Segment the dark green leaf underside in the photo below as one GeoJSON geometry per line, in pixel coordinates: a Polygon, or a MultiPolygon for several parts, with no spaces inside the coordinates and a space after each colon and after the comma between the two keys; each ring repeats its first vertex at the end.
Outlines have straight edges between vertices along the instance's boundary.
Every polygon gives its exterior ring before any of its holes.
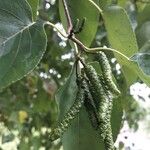
{"type": "Polygon", "coordinates": [[[32,22],[32,14],[29,6],[27,2],[23,0],[13,0],[13,4],[11,0],[7,0],[5,1],[0,1],[0,55],[0,88],[2,88],[17,80],[21,78],[35,68],[42,56],[45,50],[46,46],[46,37],[43,26],[43,22],[40,21],[36,22],[32,22]]]}

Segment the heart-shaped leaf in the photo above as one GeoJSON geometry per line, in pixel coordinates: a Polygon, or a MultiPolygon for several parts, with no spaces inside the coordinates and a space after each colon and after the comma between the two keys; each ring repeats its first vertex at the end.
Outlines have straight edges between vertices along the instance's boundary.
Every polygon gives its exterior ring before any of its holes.
{"type": "Polygon", "coordinates": [[[44,52],[45,52],[46,46],[46,37],[43,26],[43,22],[41,21],[33,22],[32,19],[32,13],[28,4],[25,0],[13,0],[13,2],[10,0],[6,0],[4,1],[0,1],[0,55],[0,88],[2,88],[17,80],[21,79],[22,77],[34,69],[42,57],[44,52]]]}

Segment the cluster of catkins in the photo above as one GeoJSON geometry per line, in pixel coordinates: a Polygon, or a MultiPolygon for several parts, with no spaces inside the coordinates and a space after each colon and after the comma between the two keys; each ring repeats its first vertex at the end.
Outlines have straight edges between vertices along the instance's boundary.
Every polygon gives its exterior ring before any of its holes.
{"type": "Polygon", "coordinates": [[[111,124],[110,119],[111,119],[112,103],[113,97],[120,94],[120,92],[114,82],[113,83],[111,68],[108,60],[106,56],[103,52],[100,52],[96,54],[96,59],[99,63],[101,68],[102,74],[98,75],[96,71],[93,67],[93,66],[86,64],[81,60],[82,65],[83,63],[82,75],[77,79],[78,91],[76,97],[76,99],[74,103],[64,116],[63,120],[60,122],[56,128],[51,131],[50,137],[51,141],[58,139],[68,128],[73,120],[79,112],[82,106],[84,105],[88,114],[92,127],[95,129],[100,136],[104,143],[105,147],[106,150],[114,150],[114,144],[112,134],[111,124]]]}

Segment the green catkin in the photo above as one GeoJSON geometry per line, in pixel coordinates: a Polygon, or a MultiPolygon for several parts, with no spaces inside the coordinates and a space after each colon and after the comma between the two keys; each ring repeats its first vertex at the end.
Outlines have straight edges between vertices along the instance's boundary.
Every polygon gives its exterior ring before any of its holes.
{"type": "MultiPolygon", "coordinates": [[[[95,70],[91,65],[84,65],[84,67],[85,73],[87,77],[89,80],[89,89],[91,94],[94,101],[98,101],[99,102],[98,109],[98,116],[99,124],[98,131],[101,138],[102,139],[104,140],[106,136],[107,124],[108,121],[106,120],[107,112],[109,105],[108,106],[109,100],[105,92],[100,80],[99,79],[98,75],[95,70]]],[[[96,102],[95,104],[97,104],[96,102]]]]}
{"type": "Polygon", "coordinates": [[[93,101],[97,112],[99,111],[100,100],[97,99],[95,95],[96,93],[93,86],[92,86],[90,82],[88,82],[88,85],[90,93],[92,96],[93,101]]]}
{"type": "Polygon", "coordinates": [[[120,91],[119,90],[113,81],[112,76],[111,66],[110,65],[108,59],[105,54],[105,53],[101,51],[97,54],[96,58],[99,63],[100,64],[103,75],[103,77],[105,81],[105,82],[107,85],[109,90],[113,93],[118,96],[119,93],[120,95],[120,91]]]}
{"type": "Polygon", "coordinates": [[[72,121],[76,116],[79,112],[84,102],[84,87],[81,87],[82,82],[83,83],[82,81],[78,87],[78,91],[76,97],[76,99],[74,103],[65,115],[64,118],[58,125],[55,129],[53,129],[50,135],[50,140],[53,141],[59,138],[60,138],[61,134],[62,136],[63,134],[68,128],[71,124],[72,121]]]}
{"type": "Polygon", "coordinates": [[[101,84],[97,73],[96,74],[96,70],[90,65],[84,65],[84,70],[86,75],[90,82],[89,85],[89,89],[91,93],[92,97],[95,103],[96,101],[98,102],[94,104],[96,105],[98,104],[99,119],[102,120],[104,117],[105,119],[106,114],[106,110],[108,109],[107,101],[108,101],[107,97],[101,84]]]}
{"type": "Polygon", "coordinates": [[[109,123],[106,133],[106,136],[104,140],[105,149],[108,150],[114,150],[115,149],[112,135],[111,126],[109,123]]]}
{"type": "MultiPolygon", "coordinates": [[[[84,64],[85,73],[90,82],[89,83],[89,89],[91,94],[94,101],[98,101],[99,105],[99,110],[98,108],[99,116],[99,125],[98,132],[100,136],[100,137],[104,142],[106,150],[114,150],[114,146],[112,134],[110,119],[111,118],[112,102],[112,94],[110,93],[115,92],[111,89],[112,90],[108,90],[110,85],[110,77],[106,80],[106,76],[105,78],[106,74],[107,76],[111,74],[111,73],[107,71],[107,74],[103,73],[102,77],[103,77],[102,79],[98,76],[95,70],[92,66],[84,64]]],[[[95,104],[97,104],[96,102],[95,104]]],[[[107,68],[108,70],[108,67],[107,68]]]]}
{"type": "Polygon", "coordinates": [[[111,123],[110,119],[111,119],[112,103],[111,101],[110,101],[109,105],[110,103],[107,117],[108,123],[107,121],[107,126],[106,135],[104,141],[105,149],[108,150],[114,150],[115,149],[114,146],[113,138],[112,134],[111,123]]]}
{"type": "Polygon", "coordinates": [[[113,137],[112,135],[111,122],[111,115],[113,104],[113,96],[108,89],[109,88],[107,84],[105,82],[103,75],[100,75],[99,78],[106,93],[109,99],[109,109],[107,110],[106,123],[107,127],[106,131],[106,135],[104,141],[105,149],[108,150],[112,150],[116,149],[114,147],[113,137]]]}
{"type": "Polygon", "coordinates": [[[93,100],[88,87],[88,84],[86,84],[85,93],[85,98],[84,105],[86,109],[89,119],[93,128],[96,130],[98,129],[99,125],[98,113],[97,112],[96,107],[93,100]]]}

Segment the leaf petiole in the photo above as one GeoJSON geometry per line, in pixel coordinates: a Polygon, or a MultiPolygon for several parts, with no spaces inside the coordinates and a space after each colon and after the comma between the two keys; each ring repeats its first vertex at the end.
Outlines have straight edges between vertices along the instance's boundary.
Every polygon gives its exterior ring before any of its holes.
{"type": "Polygon", "coordinates": [[[102,13],[102,9],[92,0],[88,0],[100,13],[101,15],[102,13]]]}
{"type": "Polygon", "coordinates": [[[56,28],[56,31],[60,33],[64,38],[68,38],[68,35],[64,34],[61,30],[57,28],[55,24],[54,24],[49,21],[48,20],[45,24],[50,26],[54,28],[55,30],[56,28]]]}

